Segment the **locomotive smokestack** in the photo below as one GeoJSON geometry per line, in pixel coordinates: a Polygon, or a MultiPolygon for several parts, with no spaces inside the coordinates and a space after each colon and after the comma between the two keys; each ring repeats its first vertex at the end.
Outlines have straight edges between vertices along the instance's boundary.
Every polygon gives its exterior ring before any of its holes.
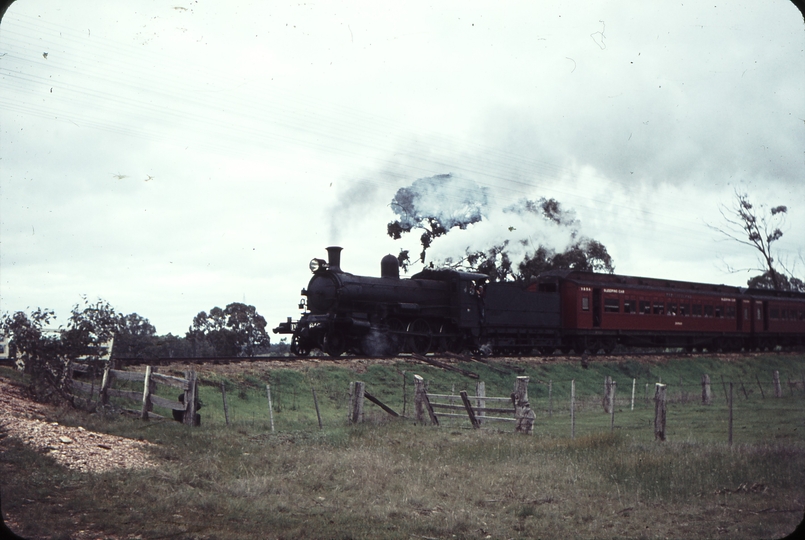
{"type": "Polygon", "coordinates": [[[338,246],[332,246],[326,248],[328,253],[328,264],[331,271],[335,271],[340,272],[340,255],[342,248],[338,246]]]}

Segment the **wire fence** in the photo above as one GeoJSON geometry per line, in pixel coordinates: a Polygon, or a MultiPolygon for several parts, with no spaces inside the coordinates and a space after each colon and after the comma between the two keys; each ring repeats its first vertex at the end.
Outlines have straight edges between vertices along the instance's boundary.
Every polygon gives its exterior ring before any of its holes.
{"type": "MultiPolygon", "coordinates": [[[[528,401],[535,417],[533,433],[537,436],[578,438],[607,432],[619,432],[638,439],[726,442],[770,442],[787,438],[805,439],[805,373],[781,373],[776,371],[763,376],[754,373],[741,377],[703,374],[696,382],[679,377],[672,381],[650,378],[632,378],[621,375],[605,376],[596,384],[593,377],[552,380],[532,378],[528,381],[528,401]],[[659,403],[660,388],[662,392],[662,407],[659,403]]],[[[312,376],[290,371],[272,373],[265,379],[250,376],[240,382],[199,378],[200,413],[202,426],[216,428],[243,428],[266,432],[308,430],[341,427],[355,420],[350,393],[350,382],[342,377],[312,376]]],[[[414,420],[415,371],[397,373],[398,379],[365,386],[365,393],[372,398],[361,414],[361,420],[380,423],[395,416],[414,420]]],[[[474,400],[483,381],[467,380],[446,383],[441,377],[424,380],[429,393],[451,396],[460,404],[462,391],[474,400]]],[[[516,376],[512,375],[510,386],[499,377],[495,385],[487,385],[486,395],[507,396],[513,389],[516,376]]],[[[458,413],[441,418],[440,425],[459,428],[472,427],[471,420],[458,413]]],[[[159,388],[153,395],[176,401],[175,390],[159,388]]],[[[158,397],[153,412],[170,420],[173,411],[160,409],[158,397]]],[[[510,429],[497,422],[482,424],[482,429],[510,429]]],[[[113,398],[124,408],[125,398],[113,398]]]]}

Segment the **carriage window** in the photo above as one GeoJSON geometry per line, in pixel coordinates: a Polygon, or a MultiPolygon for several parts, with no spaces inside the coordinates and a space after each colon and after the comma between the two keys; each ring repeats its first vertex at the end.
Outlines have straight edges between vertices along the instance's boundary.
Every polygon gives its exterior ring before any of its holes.
{"type": "Polygon", "coordinates": [[[762,320],[762,315],[761,308],[758,307],[757,310],[757,319],[758,321],[762,320]]]}
{"type": "Polygon", "coordinates": [[[651,309],[650,304],[648,301],[640,301],[640,314],[649,314],[651,313],[651,309]]]}
{"type": "Polygon", "coordinates": [[[636,311],[636,301],[632,299],[628,300],[624,300],[623,307],[624,314],[625,313],[635,313],[636,311]]]}
{"type": "Polygon", "coordinates": [[[677,314],[677,304],[675,303],[669,303],[668,306],[668,315],[672,316],[676,316],[677,314]]]}
{"type": "Polygon", "coordinates": [[[773,308],[771,309],[770,310],[770,318],[773,319],[779,319],[780,314],[778,308],[773,308]]]}
{"type": "Polygon", "coordinates": [[[585,311],[589,311],[589,297],[585,296],[583,297],[582,298],[582,310],[585,311]]]}
{"type": "Polygon", "coordinates": [[[715,313],[715,317],[720,318],[721,318],[723,314],[723,310],[722,306],[715,306],[714,313],[715,313]]]}
{"type": "Polygon", "coordinates": [[[725,309],[726,317],[729,318],[735,318],[736,314],[736,307],[734,306],[727,306],[725,309]]]}
{"type": "Polygon", "coordinates": [[[780,314],[780,318],[783,319],[787,319],[787,311],[786,309],[782,309],[780,314]]]}
{"type": "Polygon", "coordinates": [[[692,315],[695,316],[702,316],[703,311],[702,310],[702,305],[700,304],[693,304],[692,307],[692,315]]]}
{"type": "Polygon", "coordinates": [[[707,317],[713,317],[713,315],[714,309],[712,305],[704,305],[704,316],[707,317]]]}
{"type": "Polygon", "coordinates": [[[805,321],[805,310],[800,310],[799,313],[799,320],[801,321],[805,321]]]}
{"type": "Polygon", "coordinates": [[[604,298],[604,311],[612,313],[620,313],[620,303],[619,299],[615,298],[604,298]]]}
{"type": "Polygon", "coordinates": [[[658,315],[663,315],[665,311],[664,303],[659,302],[655,302],[653,305],[653,314],[658,315]]]}
{"type": "Polygon", "coordinates": [[[680,304],[680,309],[679,314],[683,316],[687,316],[690,315],[690,304],[680,304]]]}

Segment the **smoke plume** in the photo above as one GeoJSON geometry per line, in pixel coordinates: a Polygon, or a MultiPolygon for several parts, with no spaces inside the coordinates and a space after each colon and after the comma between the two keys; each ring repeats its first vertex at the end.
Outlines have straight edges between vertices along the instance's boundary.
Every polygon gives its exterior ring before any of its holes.
{"type": "Polygon", "coordinates": [[[391,208],[400,218],[388,224],[388,235],[398,239],[406,233],[422,230],[420,262],[437,266],[462,266],[470,255],[503,246],[499,256],[505,255],[511,262],[516,264],[534,255],[540,248],[560,252],[581,238],[581,225],[573,210],[565,210],[556,199],[541,198],[534,200],[523,198],[509,204],[502,204],[490,194],[489,188],[483,187],[471,180],[450,173],[417,179],[410,186],[399,189],[391,202],[391,208]]]}

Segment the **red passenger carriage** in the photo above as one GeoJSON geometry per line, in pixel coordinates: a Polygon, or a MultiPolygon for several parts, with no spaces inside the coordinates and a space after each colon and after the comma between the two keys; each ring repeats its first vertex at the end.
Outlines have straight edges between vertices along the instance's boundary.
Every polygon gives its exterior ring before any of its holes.
{"type": "Polygon", "coordinates": [[[733,350],[781,345],[801,345],[805,331],[805,295],[798,293],[784,293],[754,289],[749,290],[731,286],[573,271],[555,271],[541,275],[535,287],[544,292],[555,291],[561,296],[562,350],[610,351],[618,345],[644,347],[681,347],[691,350],[698,348],[733,350]]]}

